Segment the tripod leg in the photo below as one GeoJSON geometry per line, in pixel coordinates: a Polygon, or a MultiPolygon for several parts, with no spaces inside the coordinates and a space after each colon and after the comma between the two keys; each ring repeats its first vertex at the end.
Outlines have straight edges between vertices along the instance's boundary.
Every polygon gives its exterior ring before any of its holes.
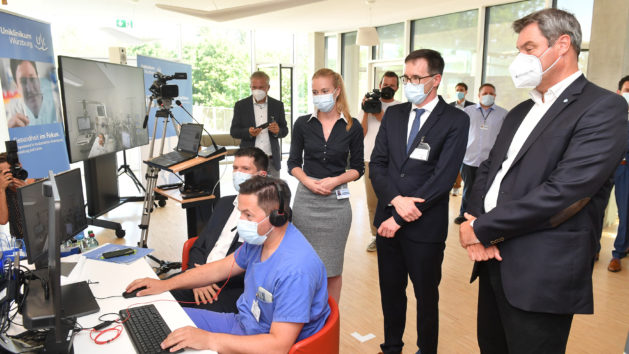
{"type": "Polygon", "coordinates": [[[141,230],[141,238],[139,244],[140,247],[147,247],[147,242],[149,227],[150,218],[151,212],[154,206],[154,189],[156,185],[159,170],[153,167],[149,167],[147,174],[147,187],[146,189],[143,207],[143,212],[140,226],[139,227],[141,230]]]}

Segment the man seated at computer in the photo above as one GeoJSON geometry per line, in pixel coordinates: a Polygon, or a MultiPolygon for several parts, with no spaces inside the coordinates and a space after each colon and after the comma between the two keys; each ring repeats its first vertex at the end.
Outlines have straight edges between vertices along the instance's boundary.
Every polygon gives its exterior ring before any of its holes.
{"type": "MultiPolygon", "coordinates": [[[[219,199],[208,222],[195,242],[189,252],[188,269],[224,258],[235,251],[243,243],[237,231],[236,227],[241,214],[236,205],[236,195],[230,195],[219,199]]],[[[221,291],[218,297],[216,293],[224,283],[217,283],[202,287],[191,289],[182,289],[170,291],[176,300],[186,302],[181,306],[202,308],[217,312],[238,312],[236,303],[244,289],[244,275],[233,276],[221,291]]],[[[239,192],[240,184],[255,175],[266,176],[269,160],[267,156],[261,149],[253,147],[246,147],[236,151],[234,156],[233,171],[233,180],[234,188],[239,192]]]]}
{"type": "Polygon", "coordinates": [[[327,274],[319,257],[300,231],[290,221],[290,190],[284,181],[268,177],[255,176],[240,185],[238,204],[241,216],[238,222],[238,232],[245,242],[235,253],[221,260],[202,265],[167,280],[159,280],[150,278],[138,279],[128,285],[125,291],[129,292],[141,287],[147,288],[138,292],[138,296],[157,294],[174,289],[191,288],[206,286],[246,272],[244,293],[238,300],[238,314],[214,312],[200,309],[184,308],[198,328],[188,326],[174,330],[161,344],[162,348],[170,348],[171,352],[183,348],[208,349],[220,352],[287,352],[295,342],[311,336],[322,328],[330,312],[327,302],[327,274]]]}

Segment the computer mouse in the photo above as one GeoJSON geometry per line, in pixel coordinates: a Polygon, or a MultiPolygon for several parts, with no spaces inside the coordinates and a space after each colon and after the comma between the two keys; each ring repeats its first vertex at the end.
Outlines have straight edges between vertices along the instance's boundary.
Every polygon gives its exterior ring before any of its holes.
{"type": "Polygon", "coordinates": [[[138,292],[146,289],[146,286],[142,286],[130,292],[123,292],[122,295],[125,298],[131,298],[136,297],[138,292]]]}

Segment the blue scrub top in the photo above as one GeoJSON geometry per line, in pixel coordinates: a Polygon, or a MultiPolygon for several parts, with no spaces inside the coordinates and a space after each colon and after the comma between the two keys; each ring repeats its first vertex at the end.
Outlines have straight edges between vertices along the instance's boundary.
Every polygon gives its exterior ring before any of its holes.
{"type": "Polygon", "coordinates": [[[237,318],[247,335],[270,333],[271,322],[305,323],[297,339],[299,341],[312,335],[322,328],[330,312],[327,289],[327,276],[324,265],[302,233],[290,222],[279,246],[269,258],[261,262],[262,245],[251,245],[245,242],[235,253],[235,261],[241,268],[246,269],[244,292],[237,302],[238,312],[237,318]],[[255,302],[260,311],[259,322],[254,314],[255,302]]]}

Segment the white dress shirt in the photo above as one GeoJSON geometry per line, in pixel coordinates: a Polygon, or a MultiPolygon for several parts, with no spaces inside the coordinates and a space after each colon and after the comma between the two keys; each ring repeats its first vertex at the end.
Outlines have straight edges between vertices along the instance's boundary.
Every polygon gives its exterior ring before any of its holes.
{"type": "Polygon", "coordinates": [[[463,109],[470,119],[470,123],[467,147],[463,163],[469,166],[477,167],[488,158],[490,151],[494,144],[506,115],[508,112],[503,108],[495,104],[489,107],[486,111],[481,105],[477,103],[476,105],[471,105],[463,109]]]}
{"type": "Polygon", "coordinates": [[[408,124],[406,141],[408,142],[408,138],[409,138],[412,127],[415,117],[415,113],[414,109],[417,108],[425,110],[420,117],[420,123],[418,131],[419,131],[429,116],[436,106],[439,101],[438,96],[435,96],[430,102],[421,107],[417,107],[416,105],[412,105],[411,112],[410,110],[408,124]]]}
{"type": "MultiPolygon", "coordinates": [[[[364,139],[364,158],[365,162],[369,162],[375,144],[375,140],[381,124],[373,114],[368,113],[367,118],[367,127],[368,129],[364,139]]],[[[386,112],[387,108],[393,105],[398,104],[402,102],[395,100],[391,102],[382,102],[382,113],[386,112]]],[[[364,114],[364,110],[360,110],[359,115],[362,118],[364,114]]]]}
{"type": "Polygon", "coordinates": [[[515,158],[518,154],[528,137],[544,115],[566,88],[582,75],[582,71],[578,71],[553,86],[543,95],[535,89],[529,92],[534,104],[518,128],[509,147],[506,158],[503,162],[485,197],[484,204],[485,212],[489,212],[496,207],[501,183],[504,177],[509,170],[515,158]]]}
{"type": "MultiPolygon", "coordinates": [[[[261,103],[256,103],[253,98],[254,113],[255,117],[256,127],[268,122],[268,98],[267,96],[265,102],[261,103]]],[[[255,138],[255,147],[259,148],[267,154],[265,155],[272,156],[272,151],[270,141],[268,127],[263,129],[255,138]]]]}
{"type": "MultiPolygon", "coordinates": [[[[207,263],[208,263],[222,259],[226,257],[234,237],[237,232],[236,227],[241,214],[237,207],[237,203],[238,199],[236,198],[234,201],[234,208],[227,221],[215,245],[209,254],[207,258],[207,263]]],[[[241,238],[238,240],[242,242],[241,238]]]]}

